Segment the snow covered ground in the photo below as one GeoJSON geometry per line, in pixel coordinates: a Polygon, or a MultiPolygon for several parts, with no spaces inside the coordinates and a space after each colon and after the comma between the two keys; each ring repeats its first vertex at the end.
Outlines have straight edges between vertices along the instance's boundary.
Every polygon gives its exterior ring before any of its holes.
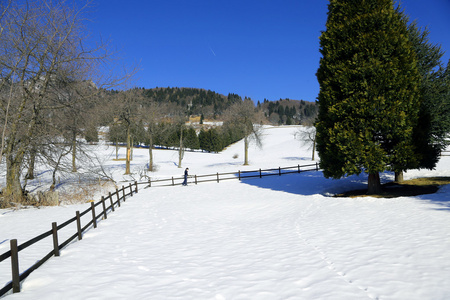
{"type": "MultiPolygon", "coordinates": [[[[436,194],[392,199],[358,198],[334,198],[329,195],[347,190],[365,187],[367,178],[363,175],[338,180],[324,179],[321,172],[308,172],[297,174],[253,179],[193,184],[186,186],[141,188],[138,194],[130,198],[99,224],[97,229],[91,229],[78,241],[61,250],[61,256],[52,258],[23,282],[21,293],[8,295],[4,299],[305,299],[450,299],[450,187],[444,186],[436,194]]],[[[154,151],[158,172],[150,174],[154,179],[181,176],[184,168],[189,166],[191,174],[198,174],[301,165],[311,163],[311,153],[293,137],[298,126],[270,127],[265,130],[264,148],[250,148],[250,166],[242,167],[243,145],[239,142],[218,154],[186,152],[181,170],[176,164],[178,160],[177,152],[169,150],[154,151]]],[[[0,254],[9,249],[9,240],[15,238],[21,243],[51,228],[51,222],[61,223],[74,216],[76,211],[88,208],[87,203],[37,209],[0,210],[0,254]]],[[[51,250],[52,240],[47,239],[19,253],[21,272],[51,250]]],[[[450,157],[443,157],[435,171],[413,170],[405,173],[405,179],[427,176],[450,176],[450,157]]],[[[108,169],[118,181],[129,179],[123,175],[123,162],[113,161],[114,148],[101,150],[108,159],[108,169]]],[[[139,174],[147,160],[147,149],[136,149],[132,169],[139,174]]],[[[0,285],[10,280],[10,264],[8,260],[0,264],[0,285]]],[[[59,234],[61,241],[76,232],[73,228],[59,234]]],[[[392,180],[393,174],[382,174],[382,181],[392,180]]]]}

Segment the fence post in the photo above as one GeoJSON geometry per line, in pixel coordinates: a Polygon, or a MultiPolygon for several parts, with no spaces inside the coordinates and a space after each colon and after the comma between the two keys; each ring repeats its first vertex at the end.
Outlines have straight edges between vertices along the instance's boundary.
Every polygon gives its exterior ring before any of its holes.
{"type": "Polygon", "coordinates": [[[76,211],[77,227],[78,236],[78,240],[82,240],[81,224],[80,213],[79,211],[76,211]]]}
{"type": "Polygon", "coordinates": [[[107,219],[106,207],[105,202],[104,196],[102,196],[101,199],[102,204],[103,208],[103,213],[104,217],[102,218],[107,219]]]}
{"type": "Polygon", "coordinates": [[[259,172],[260,178],[262,178],[262,174],[261,169],[260,167],[259,172]]]}
{"type": "Polygon", "coordinates": [[[135,187],[136,185],[135,192],[136,193],[138,193],[138,184],[136,180],[135,182],[135,187]]]}
{"type": "Polygon", "coordinates": [[[151,187],[151,179],[149,177],[149,187],[151,187]]]}
{"type": "Polygon", "coordinates": [[[96,216],[95,211],[95,207],[94,202],[91,202],[91,207],[93,222],[93,227],[96,228],[97,228],[96,216]]]}
{"type": "Polygon", "coordinates": [[[125,188],[126,187],[122,186],[123,197],[124,203],[126,198],[125,193],[125,188]]]}
{"type": "Polygon", "coordinates": [[[52,225],[53,242],[54,248],[54,252],[55,256],[60,256],[59,249],[58,237],[57,232],[57,223],[55,222],[53,222],[52,225]]]}
{"type": "Polygon", "coordinates": [[[316,171],[319,171],[319,166],[317,162],[316,163],[316,171]]]}
{"type": "Polygon", "coordinates": [[[130,183],[129,182],[130,196],[133,196],[132,184],[130,183]]]}
{"type": "Polygon", "coordinates": [[[114,212],[115,211],[114,206],[114,204],[112,198],[111,192],[109,192],[109,196],[112,210],[114,212]]]}
{"type": "Polygon", "coordinates": [[[239,180],[241,180],[241,171],[239,169],[238,174],[239,180]]]}
{"type": "Polygon", "coordinates": [[[298,165],[298,173],[300,173],[300,165],[298,165]]]}
{"type": "Polygon", "coordinates": [[[120,207],[120,198],[118,189],[116,187],[116,195],[117,199],[118,207],[120,207]]]}
{"type": "Polygon", "coordinates": [[[195,179],[195,183],[197,186],[197,175],[194,175],[195,179]]]}
{"type": "Polygon", "coordinates": [[[174,187],[174,178],[172,176],[172,184],[174,187]]]}
{"type": "Polygon", "coordinates": [[[12,280],[12,285],[13,293],[17,293],[20,292],[20,284],[19,265],[18,252],[17,239],[12,239],[11,241],[10,239],[11,259],[12,280]]]}
{"type": "Polygon", "coordinates": [[[281,167],[279,167],[279,176],[281,176],[281,167]]]}
{"type": "Polygon", "coordinates": [[[217,183],[219,183],[219,173],[217,171],[217,183]]]}

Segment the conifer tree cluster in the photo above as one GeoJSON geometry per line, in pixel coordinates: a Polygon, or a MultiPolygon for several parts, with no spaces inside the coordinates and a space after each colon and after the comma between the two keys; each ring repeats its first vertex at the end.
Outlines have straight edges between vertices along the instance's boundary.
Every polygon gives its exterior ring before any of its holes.
{"type": "Polygon", "coordinates": [[[182,107],[189,107],[190,114],[202,114],[202,109],[209,106],[212,107],[214,114],[220,114],[230,106],[235,103],[243,99],[238,95],[230,93],[227,97],[210,90],[197,89],[193,88],[188,88],[168,87],[166,88],[143,89],[143,92],[147,99],[160,103],[173,103],[182,107]]]}
{"type": "Polygon", "coordinates": [[[265,98],[263,104],[258,105],[262,110],[271,123],[275,123],[280,125],[284,124],[288,125],[299,124],[311,124],[317,115],[318,109],[318,105],[314,102],[308,102],[303,100],[299,100],[281,99],[277,101],[270,101],[265,98]]]}
{"type": "MultiPolygon", "coordinates": [[[[182,134],[183,144],[184,147],[192,150],[200,150],[210,152],[219,152],[229,145],[238,141],[244,138],[245,134],[240,127],[235,124],[228,123],[224,126],[209,128],[210,129],[203,128],[197,133],[193,127],[184,126],[182,134]]],[[[153,138],[152,145],[163,148],[178,147],[181,133],[178,129],[176,124],[168,123],[159,123],[157,133],[153,138]]],[[[146,127],[143,123],[135,124],[131,127],[131,138],[134,147],[147,146],[150,144],[146,131],[146,127]]],[[[116,123],[109,127],[108,140],[113,143],[125,144],[127,139],[127,126],[123,123],[116,123]]]]}
{"type": "Polygon", "coordinates": [[[369,176],[369,193],[378,193],[381,189],[378,172],[389,170],[400,172],[419,164],[420,158],[415,149],[414,140],[414,128],[417,128],[421,99],[419,92],[420,76],[417,65],[417,59],[408,35],[406,23],[395,9],[392,0],[369,0],[357,2],[349,0],[331,0],[328,7],[329,11],[325,30],[320,37],[320,51],[322,55],[317,75],[320,86],[320,92],[318,97],[319,109],[317,128],[317,146],[325,176],[334,178],[367,172],[369,176]]]}

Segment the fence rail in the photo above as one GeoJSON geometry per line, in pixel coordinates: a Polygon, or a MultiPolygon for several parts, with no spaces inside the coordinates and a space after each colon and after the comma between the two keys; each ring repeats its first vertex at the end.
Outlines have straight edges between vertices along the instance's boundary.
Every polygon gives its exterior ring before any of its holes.
{"type": "MultiPolygon", "coordinates": [[[[293,166],[289,167],[282,167],[270,169],[247,170],[243,171],[224,173],[220,173],[201,175],[194,175],[190,177],[188,182],[197,184],[204,182],[219,182],[225,180],[236,179],[241,180],[249,178],[261,178],[267,176],[281,175],[305,172],[308,171],[319,171],[319,163],[313,163],[315,164],[293,166]]],[[[144,181],[137,183],[139,185],[145,185],[145,188],[158,186],[159,187],[172,186],[181,185],[184,180],[183,176],[178,177],[173,177],[169,178],[144,181]]]]}
{"type": "MultiPolygon", "coordinates": [[[[32,272],[38,268],[53,256],[59,256],[60,250],[76,239],[82,240],[83,233],[92,227],[96,228],[99,220],[103,219],[107,219],[108,213],[114,212],[116,207],[121,207],[121,202],[125,202],[128,196],[132,197],[134,193],[138,193],[138,186],[143,185],[147,188],[153,186],[170,186],[181,185],[184,177],[171,178],[142,182],[135,182],[109,193],[106,197],[102,196],[100,201],[91,203],[90,207],[82,212],[76,211],[75,216],[59,225],[55,222],[51,223],[53,228],[19,245],[16,239],[10,240],[10,250],[0,255],[0,264],[10,257],[12,280],[7,283],[4,287],[0,289],[0,298],[11,291],[14,293],[20,292],[20,283],[29,276],[32,272]],[[19,269],[19,260],[18,253],[23,250],[50,236],[52,237],[52,242],[53,249],[26,270],[20,274],[19,269]],[[58,231],[74,223],[76,223],[76,232],[70,236],[60,244],[58,238],[58,231]],[[90,212],[92,216],[86,224],[82,225],[81,218],[90,212]],[[101,212],[97,213],[96,208],[101,205],[101,212]]],[[[193,183],[209,182],[236,179],[240,180],[252,178],[297,173],[308,171],[318,171],[320,166],[316,163],[308,165],[270,169],[250,170],[226,173],[221,173],[202,175],[195,175],[190,178],[193,183]]]]}
{"type": "Polygon", "coordinates": [[[441,151],[441,156],[450,156],[450,151],[441,151]]]}
{"type": "Polygon", "coordinates": [[[91,206],[83,212],[76,211],[76,216],[59,225],[55,222],[52,223],[52,229],[45,232],[19,245],[18,246],[17,239],[10,240],[10,250],[0,255],[0,263],[11,257],[11,266],[12,280],[0,289],[0,297],[11,291],[14,293],[20,292],[20,282],[27,278],[31,273],[53,256],[59,256],[59,251],[77,238],[81,240],[84,232],[92,226],[96,228],[99,219],[107,219],[108,212],[114,211],[116,206],[120,207],[120,201],[124,202],[128,196],[133,196],[133,193],[138,193],[138,185],[136,181],[134,184],[130,184],[119,189],[105,197],[103,197],[97,203],[91,202],[91,206]],[[47,254],[23,272],[19,274],[19,266],[18,253],[23,250],[50,236],[53,236],[53,249],[47,254]],[[58,231],[66,227],[75,222],[77,231],[60,244],[58,240],[58,231]],[[92,215],[92,219],[83,226],[81,223],[81,217],[89,213],[90,211],[92,215]],[[98,215],[96,212],[96,207],[102,204],[102,210],[98,215]],[[109,199],[109,204],[104,203],[109,199]],[[116,195],[116,201],[112,198],[116,195]]]}

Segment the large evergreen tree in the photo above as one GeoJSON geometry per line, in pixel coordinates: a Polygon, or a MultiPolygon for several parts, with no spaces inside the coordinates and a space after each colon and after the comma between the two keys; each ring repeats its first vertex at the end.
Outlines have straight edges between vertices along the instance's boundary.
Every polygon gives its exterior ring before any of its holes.
{"type": "Polygon", "coordinates": [[[413,140],[413,129],[416,125],[420,106],[420,99],[418,95],[420,76],[417,68],[416,57],[408,37],[406,24],[394,8],[393,0],[368,0],[355,2],[351,0],[330,0],[326,29],[320,37],[320,51],[322,55],[317,75],[320,86],[320,92],[318,97],[319,111],[317,125],[317,146],[325,176],[334,178],[367,172],[369,176],[368,193],[379,193],[381,189],[379,173],[385,170],[403,171],[419,162],[415,154],[413,140]]]}

